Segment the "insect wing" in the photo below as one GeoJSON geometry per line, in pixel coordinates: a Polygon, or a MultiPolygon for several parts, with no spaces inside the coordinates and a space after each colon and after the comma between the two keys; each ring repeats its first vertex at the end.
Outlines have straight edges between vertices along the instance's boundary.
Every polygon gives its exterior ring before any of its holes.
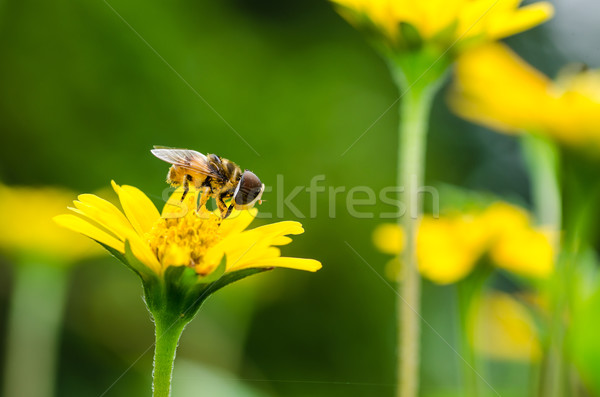
{"type": "Polygon", "coordinates": [[[154,146],[156,147],[150,151],[158,158],[173,165],[191,170],[208,176],[212,176],[220,178],[220,176],[207,161],[207,157],[205,155],[193,150],[168,148],[154,146]]]}

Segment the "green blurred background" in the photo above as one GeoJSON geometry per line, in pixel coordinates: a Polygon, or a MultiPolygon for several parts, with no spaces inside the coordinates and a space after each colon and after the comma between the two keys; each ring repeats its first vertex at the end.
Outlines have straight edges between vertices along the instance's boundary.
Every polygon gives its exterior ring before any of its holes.
{"type": "MultiPolygon", "coordinates": [[[[359,34],[338,17],[326,1],[241,0],[153,2],[134,0],[58,0],[54,1],[0,0],[0,180],[7,184],[66,186],[79,193],[107,189],[111,180],[140,187],[159,204],[168,165],[151,156],[149,149],[155,144],[188,148],[219,154],[255,171],[267,185],[274,185],[278,174],[284,175],[284,194],[309,183],[314,175],[325,175],[325,187],[368,185],[376,191],[395,182],[397,111],[388,108],[398,96],[384,63],[359,34]]],[[[183,336],[175,365],[174,396],[391,396],[394,388],[394,292],[348,247],[348,243],[380,274],[388,257],[376,252],[371,243],[371,232],[381,219],[355,219],[345,211],[345,195],[337,195],[337,217],[329,217],[329,196],[321,193],[317,202],[317,217],[300,219],[307,231],[284,250],[285,255],[317,258],[325,266],[316,274],[278,270],[246,280],[211,297],[183,336]]],[[[152,356],[153,328],[143,303],[138,279],[109,255],[74,268],[61,343],[57,396],[116,396],[149,395],[152,356]]],[[[528,201],[527,180],[516,140],[474,127],[448,113],[441,95],[434,108],[428,152],[428,184],[450,183],[528,201]]],[[[583,61],[596,68],[600,59],[599,28],[594,18],[600,7],[592,0],[554,2],[558,16],[547,24],[508,40],[524,58],[553,77],[566,61],[583,61]]],[[[425,284],[423,316],[436,332],[424,325],[423,394],[440,396],[460,384],[460,360],[443,339],[455,344],[454,289],[425,284]]],[[[0,336],[4,339],[13,268],[3,259],[0,268],[0,336]]],[[[507,395],[517,395],[525,379],[505,383],[506,376],[524,372],[519,365],[501,365],[489,381],[507,395]]],[[[309,194],[303,192],[292,202],[308,217],[309,194]]],[[[260,210],[274,213],[277,201],[268,195],[260,210]]],[[[375,212],[391,210],[382,203],[375,212]]],[[[283,218],[296,219],[288,210],[283,218]]]]}

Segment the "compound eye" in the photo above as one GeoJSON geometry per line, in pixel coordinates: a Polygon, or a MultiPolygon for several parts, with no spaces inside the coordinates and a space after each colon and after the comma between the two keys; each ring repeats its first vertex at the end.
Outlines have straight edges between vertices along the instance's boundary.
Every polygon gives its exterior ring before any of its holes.
{"type": "Polygon", "coordinates": [[[264,186],[256,175],[250,171],[246,170],[242,176],[234,194],[235,207],[238,209],[248,209],[253,207],[256,202],[260,199],[264,190],[264,186]]]}

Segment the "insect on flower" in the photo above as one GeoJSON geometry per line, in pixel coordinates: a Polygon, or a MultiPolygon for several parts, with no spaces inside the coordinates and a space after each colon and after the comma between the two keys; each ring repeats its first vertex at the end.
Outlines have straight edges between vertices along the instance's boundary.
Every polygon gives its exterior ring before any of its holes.
{"type": "Polygon", "coordinates": [[[190,183],[200,192],[197,204],[197,210],[205,205],[210,197],[214,197],[223,218],[227,218],[233,209],[242,210],[253,208],[256,203],[262,203],[261,199],[265,186],[255,174],[248,170],[242,171],[238,165],[231,161],[214,154],[205,155],[193,150],[172,148],[160,146],[155,146],[151,153],[158,158],[171,164],[166,181],[172,186],[183,186],[184,190],[181,201],[183,201],[189,190],[190,183]],[[228,207],[225,200],[233,199],[228,207]]]}

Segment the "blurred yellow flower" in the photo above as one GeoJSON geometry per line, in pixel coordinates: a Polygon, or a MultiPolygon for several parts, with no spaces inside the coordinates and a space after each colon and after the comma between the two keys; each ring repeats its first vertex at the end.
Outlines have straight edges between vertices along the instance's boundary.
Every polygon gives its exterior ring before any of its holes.
{"type": "Polygon", "coordinates": [[[511,361],[536,361],[540,359],[542,350],[537,329],[533,317],[526,307],[508,294],[499,292],[491,292],[482,296],[480,302],[472,306],[472,311],[470,315],[471,342],[476,351],[485,356],[495,359],[511,361]]]}
{"type": "Polygon", "coordinates": [[[461,279],[471,272],[486,247],[482,226],[478,218],[472,214],[456,214],[451,216],[438,219],[428,216],[424,216],[421,221],[417,238],[417,257],[419,270],[423,276],[441,284],[452,283],[461,279]]]}
{"type": "Polygon", "coordinates": [[[467,42],[478,42],[495,40],[524,31],[542,23],[553,16],[553,6],[547,2],[538,2],[519,9],[520,0],[497,1],[493,0],[423,0],[419,1],[401,0],[330,0],[338,6],[339,13],[352,24],[360,28],[366,28],[379,33],[390,47],[401,47],[403,42],[414,40],[410,37],[402,37],[410,33],[402,31],[401,24],[409,24],[414,27],[422,39],[439,44],[444,51],[455,45],[459,47],[467,42]]]}
{"type": "Polygon", "coordinates": [[[202,208],[200,215],[195,212],[196,191],[190,190],[185,202],[181,202],[182,189],[177,190],[164,207],[162,216],[147,196],[137,188],[125,185],[119,186],[113,182],[113,187],[119,197],[123,212],[107,201],[94,195],[81,194],[71,209],[79,215],[65,214],[54,218],[58,224],[84,235],[122,254],[126,254],[127,243],[132,253],[145,269],[135,269],[143,273],[148,270],[161,277],[169,266],[187,266],[193,268],[198,275],[207,276],[218,267],[224,255],[226,255],[226,273],[244,269],[282,267],[311,271],[321,269],[319,261],[309,259],[282,257],[277,247],[292,242],[289,236],[304,233],[300,223],[291,221],[279,222],[245,231],[256,215],[256,210],[236,212],[223,221],[219,216],[202,208]]]}
{"type": "Polygon", "coordinates": [[[600,145],[600,70],[574,70],[568,67],[554,82],[528,64],[507,47],[500,44],[489,44],[462,55],[457,62],[455,83],[449,98],[452,109],[462,117],[489,127],[500,132],[515,134],[527,132],[546,135],[561,142],[572,145],[584,146],[593,145],[597,150],[600,145]]]}
{"type": "Polygon", "coordinates": [[[387,254],[396,255],[403,251],[405,243],[405,232],[395,224],[382,224],[373,232],[373,241],[376,247],[382,252],[387,254]]]}
{"type": "Polygon", "coordinates": [[[75,235],[59,227],[52,221],[52,217],[64,211],[65,206],[72,200],[73,193],[63,189],[47,187],[11,187],[0,185],[0,218],[2,222],[0,229],[0,249],[9,255],[30,260],[39,260],[49,263],[65,264],[74,262],[81,259],[99,254],[101,249],[80,236],[75,235]]]}
{"type": "MultiPolygon", "coordinates": [[[[495,202],[483,210],[464,213],[454,212],[438,218],[427,215],[422,218],[419,227],[417,239],[417,257],[419,270],[423,276],[439,284],[449,284],[460,280],[469,274],[484,255],[488,254],[493,264],[498,267],[526,277],[545,278],[553,271],[554,254],[549,234],[543,230],[532,226],[531,220],[525,211],[515,206],[501,202],[495,202]]],[[[376,247],[385,253],[398,255],[403,251],[403,245],[392,241],[403,241],[397,236],[402,236],[402,230],[396,224],[383,224],[376,229],[373,236],[376,247]]]]}

